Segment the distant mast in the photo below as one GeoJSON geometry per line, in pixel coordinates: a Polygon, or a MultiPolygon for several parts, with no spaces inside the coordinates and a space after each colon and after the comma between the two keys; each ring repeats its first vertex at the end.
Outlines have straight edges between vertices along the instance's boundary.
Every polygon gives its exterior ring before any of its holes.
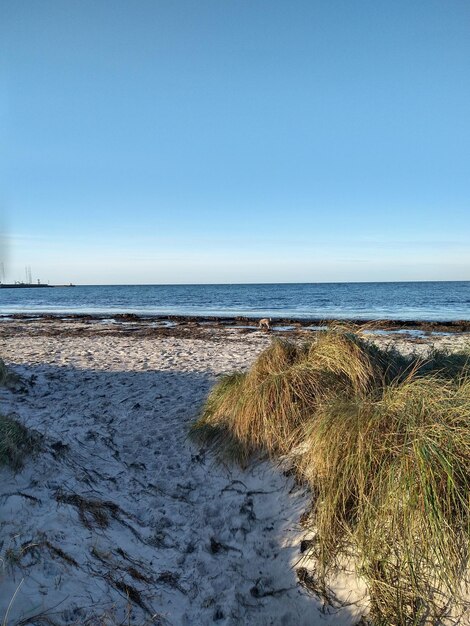
{"type": "Polygon", "coordinates": [[[43,283],[38,277],[33,283],[33,278],[31,266],[29,265],[24,266],[25,280],[17,280],[13,283],[4,283],[5,271],[4,262],[0,262],[0,289],[25,288],[71,287],[75,287],[73,283],[58,285],[50,285],[49,282],[43,283]]]}
{"type": "Polygon", "coordinates": [[[31,266],[25,266],[25,270],[26,284],[32,285],[32,277],[31,266]]]}

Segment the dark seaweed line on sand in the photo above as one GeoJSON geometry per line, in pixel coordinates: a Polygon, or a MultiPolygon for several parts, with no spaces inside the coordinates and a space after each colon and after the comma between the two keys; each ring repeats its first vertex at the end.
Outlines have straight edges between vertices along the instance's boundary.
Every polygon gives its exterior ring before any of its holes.
{"type": "MultiPolygon", "coordinates": [[[[241,316],[228,317],[183,315],[138,315],[133,313],[109,315],[97,314],[18,314],[0,315],[0,321],[5,318],[10,320],[51,321],[75,321],[94,322],[111,319],[117,322],[132,322],[145,324],[159,322],[172,322],[178,325],[213,325],[217,327],[225,327],[248,326],[257,327],[258,322],[256,318],[241,316]]],[[[273,324],[292,326],[299,329],[311,326],[326,326],[334,322],[353,325],[359,327],[369,327],[382,330],[413,330],[451,332],[470,332],[470,320],[438,321],[390,319],[365,319],[305,318],[301,319],[280,317],[272,317],[273,324]]]]}

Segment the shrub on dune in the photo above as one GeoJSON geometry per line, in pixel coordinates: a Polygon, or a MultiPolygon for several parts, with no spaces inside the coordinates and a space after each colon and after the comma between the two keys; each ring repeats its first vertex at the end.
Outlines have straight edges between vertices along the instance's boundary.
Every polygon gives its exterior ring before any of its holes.
{"type": "Polygon", "coordinates": [[[319,334],[313,342],[299,346],[278,340],[262,354],[247,373],[226,376],[211,392],[201,417],[192,428],[193,434],[244,461],[254,452],[289,454],[299,476],[310,484],[314,495],[315,553],[323,577],[351,551],[369,587],[372,613],[380,624],[436,624],[450,606],[458,606],[463,583],[468,575],[470,467],[470,381],[467,355],[433,352],[426,361],[413,357],[404,357],[392,350],[380,350],[347,329],[337,328],[319,334]]]}

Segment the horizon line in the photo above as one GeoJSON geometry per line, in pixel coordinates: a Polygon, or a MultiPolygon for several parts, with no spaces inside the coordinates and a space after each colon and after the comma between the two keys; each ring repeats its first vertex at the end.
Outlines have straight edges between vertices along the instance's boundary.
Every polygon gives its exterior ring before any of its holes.
{"type": "MultiPolygon", "coordinates": [[[[470,282],[470,279],[453,279],[439,280],[433,279],[411,280],[381,280],[343,281],[282,281],[278,282],[274,281],[252,282],[211,282],[191,283],[187,282],[175,283],[73,283],[73,286],[90,286],[97,287],[120,286],[124,287],[135,286],[222,286],[269,285],[308,285],[331,284],[378,284],[415,283],[463,283],[470,282]]],[[[72,283],[63,282],[65,283],[57,283],[58,286],[68,286],[72,283]]],[[[44,285],[50,283],[40,283],[44,285]]]]}

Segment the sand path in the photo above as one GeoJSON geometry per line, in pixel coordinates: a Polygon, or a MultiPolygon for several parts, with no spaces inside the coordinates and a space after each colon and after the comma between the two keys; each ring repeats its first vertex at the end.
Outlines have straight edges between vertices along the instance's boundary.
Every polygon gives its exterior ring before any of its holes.
{"type": "MultiPolygon", "coordinates": [[[[119,337],[15,337],[3,342],[1,354],[12,368],[33,383],[25,394],[0,391],[1,412],[15,414],[22,422],[42,435],[41,449],[16,476],[8,469],[1,469],[1,523],[0,619],[17,589],[7,620],[8,624],[154,624],[183,625],[228,624],[270,625],[355,624],[360,616],[358,608],[326,606],[298,585],[295,570],[303,532],[298,521],[308,499],[304,491],[269,463],[260,463],[245,471],[216,464],[210,454],[187,441],[187,428],[219,373],[247,367],[269,340],[260,333],[242,337],[228,331],[223,342],[171,337],[157,338],[119,337]],[[24,622],[19,620],[45,612],[46,617],[24,622]]],[[[336,592],[345,602],[351,593],[340,584],[336,592]]]]}

